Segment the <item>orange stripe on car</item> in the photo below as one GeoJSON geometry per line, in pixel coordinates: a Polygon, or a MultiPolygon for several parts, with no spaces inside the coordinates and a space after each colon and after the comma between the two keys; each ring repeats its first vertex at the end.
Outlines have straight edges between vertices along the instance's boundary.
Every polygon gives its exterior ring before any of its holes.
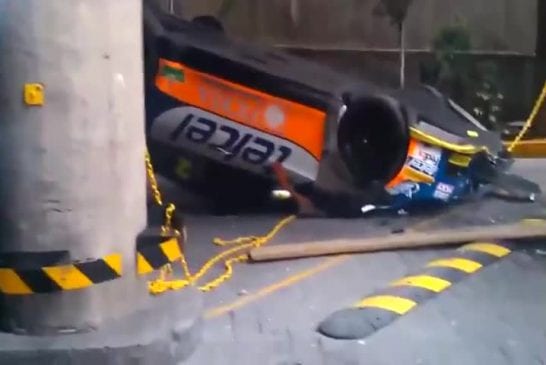
{"type": "Polygon", "coordinates": [[[264,132],[286,139],[298,145],[306,150],[318,160],[322,158],[325,131],[326,115],[324,111],[281,98],[201,72],[192,69],[180,63],[163,59],[159,59],[159,71],[155,80],[156,87],[164,93],[178,100],[264,132]]]}

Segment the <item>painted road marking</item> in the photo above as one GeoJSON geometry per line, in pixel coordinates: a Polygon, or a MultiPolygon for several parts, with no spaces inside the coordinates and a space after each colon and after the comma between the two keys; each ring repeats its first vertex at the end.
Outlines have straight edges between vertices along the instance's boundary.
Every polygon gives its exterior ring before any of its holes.
{"type": "Polygon", "coordinates": [[[476,242],[464,246],[458,249],[450,257],[433,260],[424,266],[423,272],[393,281],[388,287],[360,300],[353,308],[348,308],[335,312],[323,321],[319,326],[319,332],[329,337],[341,339],[358,339],[369,335],[377,330],[386,326],[428,300],[449,288],[455,283],[476,272],[482,268],[510,254],[511,250],[506,246],[495,243],[488,243],[476,242]],[[356,326],[347,326],[343,323],[356,323],[356,326]]]}
{"type": "Polygon", "coordinates": [[[350,256],[335,256],[322,261],[320,264],[311,268],[297,273],[265,287],[253,293],[251,293],[229,304],[213,308],[207,311],[204,316],[207,319],[211,319],[220,316],[249,304],[267,296],[280,290],[288,287],[326,270],[338,265],[347,260],[350,256]]]}

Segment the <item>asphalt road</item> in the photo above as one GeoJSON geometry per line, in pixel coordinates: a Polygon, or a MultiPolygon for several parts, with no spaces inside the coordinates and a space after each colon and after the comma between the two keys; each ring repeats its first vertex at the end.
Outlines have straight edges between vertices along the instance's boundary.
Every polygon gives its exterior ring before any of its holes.
{"type": "MultiPolygon", "coordinates": [[[[203,343],[187,364],[287,364],[373,364],[546,364],[546,257],[540,244],[528,245],[465,279],[370,336],[360,340],[347,341],[333,340],[317,333],[316,326],[334,311],[347,307],[392,281],[413,272],[431,260],[445,255],[453,249],[407,251],[308,259],[270,263],[236,265],[232,278],[215,290],[204,294],[206,306],[203,343]]],[[[542,204],[518,204],[489,200],[474,202],[431,216],[339,220],[302,219],[290,224],[277,235],[270,244],[345,237],[361,237],[385,234],[394,228],[422,230],[468,224],[492,224],[511,221],[543,213],[542,204]]],[[[232,217],[193,216],[188,218],[189,241],[187,247],[191,267],[194,272],[207,258],[220,250],[210,243],[213,237],[231,238],[243,235],[258,235],[266,232],[279,220],[278,216],[254,216],[232,217]]],[[[530,160],[517,162],[514,170],[546,187],[546,162],[530,160]]],[[[222,266],[211,270],[209,278],[223,271],[222,266]]]]}

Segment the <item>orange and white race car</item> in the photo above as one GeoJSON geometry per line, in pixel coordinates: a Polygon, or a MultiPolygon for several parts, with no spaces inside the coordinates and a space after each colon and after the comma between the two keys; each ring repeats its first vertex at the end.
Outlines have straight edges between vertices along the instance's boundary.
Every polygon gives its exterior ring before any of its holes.
{"type": "Polygon", "coordinates": [[[146,83],[147,142],[159,172],[229,205],[243,201],[256,202],[262,194],[275,186],[276,180],[271,167],[280,165],[298,191],[319,203],[327,201],[325,208],[355,203],[351,215],[370,205],[402,206],[411,200],[447,202],[464,196],[482,184],[496,184],[507,190],[523,190],[527,195],[538,193],[538,186],[504,173],[510,164],[499,134],[489,131],[463,109],[431,87],[400,90],[386,90],[323,66],[279,51],[230,39],[221,30],[221,26],[211,27],[204,22],[190,22],[164,13],[145,1],[144,28],[146,83]]]}

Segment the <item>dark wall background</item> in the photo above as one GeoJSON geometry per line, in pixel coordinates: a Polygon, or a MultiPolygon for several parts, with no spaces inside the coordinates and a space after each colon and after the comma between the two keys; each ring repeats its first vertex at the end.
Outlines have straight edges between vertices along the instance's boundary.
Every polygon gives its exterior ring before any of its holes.
{"type": "MultiPolygon", "coordinates": [[[[220,16],[232,35],[273,45],[290,45],[300,47],[347,49],[390,49],[398,47],[396,29],[392,27],[388,18],[377,15],[374,11],[379,0],[172,0],[175,12],[187,17],[203,14],[212,14],[220,16]]],[[[414,0],[407,18],[407,44],[410,49],[424,50],[429,49],[431,41],[441,28],[451,24],[465,24],[473,40],[475,48],[479,50],[511,52],[525,54],[534,54],[536,43],[538,2],[544,0],[414,0]]],[[[166,7],[170,0],[155,0],[162,2],[166,7]]]]}

